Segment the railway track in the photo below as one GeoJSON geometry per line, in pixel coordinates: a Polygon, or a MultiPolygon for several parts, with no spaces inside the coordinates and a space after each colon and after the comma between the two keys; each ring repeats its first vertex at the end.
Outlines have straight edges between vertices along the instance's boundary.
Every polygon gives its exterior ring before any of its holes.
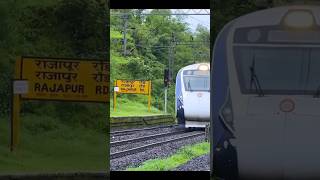
{"type": "MultiPolygon", "coordinates": [[[[124,156],[140,152],[148,148],[159,146],[164,144],[172,142],[195,137],[204,135],[206,133],[202,132],[198,132],[196,133],[188,134],[178,137],[170,139],[164,140],[157,142],[151,143],[136,147],[120,151],[116,152],[110,154],[110,158],[113,159],[115,159],[124,156]]],[[[130,140],[125,140],[123,141],[123,144],[130,143],[134,142],[136,140],[132,139],[128,139],[130,140]],[[124,141],[128,141],[126,142],[124,142],[124,141]]],[[[145,137],[135,138],[140,140],[138,141],[142,141],[143,138],[147,138],[145,137]]],[[[157,136],[161,137],[160,134],[157,134],[152,136],[157,136]]],[[[149,135],[148,139],[152,138],[156,138],[154,137],[150,137],[149,135]]],[[[121,144],[122,142],[118,142],[116,143],[121,144]]],[[[162,135],[163,137],[165,133],[162,133],[162,135]]],[[[176,133],[178,132],[173,132],[176,133]]],[[[113,142],[115,143],[117,142],[113,142]]]]}
{"type": "Polygon", "coordinates": [[[122,130],[110,132],[110,135],[115,136],[124,134],[128,134],[140,131],[152,130],[156,129],[167,128],[171,128],[179,126],[177,125],[169,125],[165,126],[160,126],[152,127],[144,128],[134,129],[122,130]]]}
{"type": "Polygon", "coordinates": [[[168,136],[179,134],[185,133],[187,131],[183,130],[178,131],[166,133],[163,133],[151,135],[135,138],[123,140],[111,142],[110,145],[113,146],[117,146],[130,143],[138,142],[151,139],[156,138],[168,136]]]}

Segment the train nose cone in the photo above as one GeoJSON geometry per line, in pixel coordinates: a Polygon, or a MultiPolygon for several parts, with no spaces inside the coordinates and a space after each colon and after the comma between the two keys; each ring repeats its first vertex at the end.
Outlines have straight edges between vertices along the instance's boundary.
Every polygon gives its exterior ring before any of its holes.
{"type": "Polygon", "coordinates": [[[186,94],[184,100],[184,110],[185,118],[189,120],[208,120],[210,116],[210,93],[206,92],[193,92],[186,94]]]}

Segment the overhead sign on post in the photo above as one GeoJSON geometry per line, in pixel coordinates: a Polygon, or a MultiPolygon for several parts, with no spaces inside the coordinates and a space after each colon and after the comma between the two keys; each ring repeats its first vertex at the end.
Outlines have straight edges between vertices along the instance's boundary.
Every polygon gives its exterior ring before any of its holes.
{"type": "Polygon", "coordinates": [[[29,89],[27,94],[22,94],[22,99],[51,100],[83,101],[90,102],[109,102],[109,76],[108,72],[109,68],[109,64],[103,61],[89,60],[62,59],[44,58],[24,57],[21,62],[21,78],[26,79],[29,85],[29,89]]]}
{"type": "Polygon", "coordinates": [[[149,80],[116,80],[114,86],[114,110],[116,110],[116,98],[117,94],[141,94],[148,95],[148,108],[150,112],[151,102],[151,81],[149,80]]]}
{"type": "Polygon", "coordinates": [[[20,120],[19,119],[21,100],[44,100],[67,101],[88,102],[109,103],[109,62],[102,60],[79,59],[57,58],[25,57],[21,57],[17,59],[15,66],[15,78],[12,84],[12,89],[13,93],[11,107],[11,148],[11,152],[17,146],[19,139],[20,120]]]}
{"type": "Polygon", "coordinates": [[[116,86],[120,88],[119,89],[118,93],[135,94],[145,94],[145,95],[149,94],[149,89],[150,81],[132,80],[116,80],[116,86]]]}

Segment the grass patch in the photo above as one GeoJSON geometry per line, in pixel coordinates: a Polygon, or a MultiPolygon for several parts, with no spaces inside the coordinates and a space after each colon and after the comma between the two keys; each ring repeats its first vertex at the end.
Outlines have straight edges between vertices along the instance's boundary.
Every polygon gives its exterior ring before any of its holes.
{"type": "Polygon", "coordinates": [[[9,147],[9,126],[9,117],[4,117],[0,118],[0,173],[44,172],[48,173],[53,172],[92,171],[107,171],[107,162],[109,161],[107,151],[107,133],[98,130],[81,127],[72,127],[61,122],[61,120],[42,115],[42,116],[27,115],[21,118],[20,145],[14,152],[10,152],[9,147]]]}
{"type": "Polygon", "coordinates": [[[155,115],[164,114],[164,112],[163,112],[152,106],[151,105],[151,110],[149,113],[148,108],[148,104],[146,103],[144,104],[140,102],[134,101],[132,101],[128,99],[123,99],[117,98],[117,108],[115,112],[112,105],[110,108],[110,111],[111,117],[120,116],[132,116],[155,115]]]}
{"type": "Polygon", "coordinates": [[[192,159],[208,153],[209,153],[210,149],[210,146],[208,142],[201,142],[203,143],[199,143],[192,145],[188,145],[179,150],[177,153],[169,157],[162,159],[161,158],[157,159],[148,160],[144,162],[141,166],[134,168],[127,168],[127,171],[166,171],[171,170],[181,165],[186,163],[192,159]]]}

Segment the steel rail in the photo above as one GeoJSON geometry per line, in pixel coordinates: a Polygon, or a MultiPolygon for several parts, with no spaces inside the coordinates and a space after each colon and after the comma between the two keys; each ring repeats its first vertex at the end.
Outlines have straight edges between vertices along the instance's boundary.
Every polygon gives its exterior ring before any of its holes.
{"type": "Polygon", "coordinates": [[[166,128],[175,127],[179,125],[169,125],[167,126],[160,126],[145,128],[134,129],[122,130],[110,132],[110,135],[115,135],[119,134],[128,133],[140,131],[150,130],[155,129],[166,128]]]}
{"type": "Polygon", "coordinates": [[[204,132],[199,132],[201,133],[190,134],[192,135],[187,135],[180,137],[171,139],[158,142],[152,143],[145,145],[133,148],[126,150],[116,152],[112,153],[110,153],[110,159],[114,159],[125,156],[126,155],[133,154],[137,152],[139,152],[148,148],[158,146],[167,143],[175,141],[177,141],[193,137],[204,135],[204,132]]]}
{"type": "Polygon", "coordinates": [[[148,140],[156,138],[168,136],[184,133],[186,132],[185,130],[181,130],[181,131],[170,132],[168,133],[163,133],[151,135],[135,138],[123,140],[111,142],[110,145],[113,146],[117,146],[125,144],[134,142],[138,142],[146,140],[148,140]]]}

